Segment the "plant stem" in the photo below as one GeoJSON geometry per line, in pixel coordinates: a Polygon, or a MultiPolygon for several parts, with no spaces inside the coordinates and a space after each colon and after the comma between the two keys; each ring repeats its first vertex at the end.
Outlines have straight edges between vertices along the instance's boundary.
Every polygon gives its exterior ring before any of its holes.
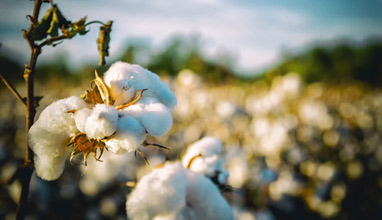
{"type": "Polygon", "coordinates": [[[27,92],[27,96],[26,123],[26,146],[25,163],[23,168],[25,171],[20,179],[22,187],[20,198],[16,214],[16,219],[20,220],[24,219],[27,209],[28,202],[29,188],[31,176],[33,172],[33,152],[29,146],[28,141],[28,137],[29,129],[33,124],[36,111],[34,104],[34,74],[38,57],[41,52],[41,48],[36,45],[31,37],[31,34],[35,26],[33,25],[38,22],[38,18],[42,2],[41,0],[35,0],[33,15],[31,18],[31,24],[28,31],[24,31],[24,37],[27,41],[31,49],[31,55],[29,63],[26,67],[25,65],[24,77],[26,84],[27,92]]]}
{"type": "Polygon", "coordinates": [[[1,79],[8,88],[16,97],[26,108],[27,105],[26,103],[21,96],[14,87],[1,73],[0,71],[0,77],[1,79]]]}

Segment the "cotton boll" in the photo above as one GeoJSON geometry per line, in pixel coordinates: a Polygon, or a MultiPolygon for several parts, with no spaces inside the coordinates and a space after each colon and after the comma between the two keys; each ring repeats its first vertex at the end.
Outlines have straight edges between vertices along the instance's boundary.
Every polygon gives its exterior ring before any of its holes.
{"type": "Polygon", "coordinates": [[[105,137],[107,137],[111,135],[116,131],[118,123],[118,112],[114,107],[105,105],[106,104],[97,104],[93,109],[91,113],[86,122],[86,126],[85,130],[86,130],[87,137],[97,139],[101,139],[105,137]]]}
{"type": "Polygon", "coordinates": [[[187,152],[184,156],[182,161],[184,166],[187,165],[190,160],[194,157],[200,154],[204,157],[208,157],[216,154],[220,154],[222,152],[223,146],[222,142],[218,139],[214,137],[204,137],[204,138],[196,142],[189,146],[187,152]]]}
{"type": "Polygon", "coordinates": [[[111,88],[111,94],[115,97],[116,101],[116,105],[124,104],[130,101],[136,92],[146,88],[148,90],[144,92],[144,97],[152,97],[157,99],[166,106],[170,109],[174,108],[177,102],[175,94],[170,91],[169,87],[165,83],[160,80],[159,76],[146,69],[145,69],[138,65],[132,65],[127,63],[121,62],[115,62],[104,75],[104,80],[107,85],[111,88]]]}
{"type": "Polygon", "coordinates": [[[64,169],[65,165],[65,161],[69,152],[67,149],[66,153],[54,156],[50,155],[35,155],[34,159],[34,163],[36,170],[36,174],[40,177],[45,180],[50,181],[57,179],[62,173],[64,169]]]}
{"type": "Polygon", "coordinates": [[[223,147],[222,143],[219,139],[212,137],[206,137],[194,143],[195,144],[190,145],[185,155],[183,156],[182,161],[183,166],[188,168],[193,171],[204,175],[210,178],[216,178],[218,184],[226,185],[229,174],[225,169],[224,165],[224,161],[221,155],[222,149],[223,147]]]}
{"type": "Polygon", "coordinates": [[[74,122],[72,113],[68,113],[69,110],[77,109],[81,109],[87,107],[86,103],[81,99],[77,97],[73,96],[68,98],[59,100],[46,107],[41,113],[38,120],[36,122],[31,128],[29,132],[30,138],[30,143],[31,147],[35,153],[46,152],[44,144],[52,146],[49,148],[54,150],[57,146],[61,146],[66,139],[73,135],[78,131],[76,126],[74,122]]]}
{"type": "Polygon", "coordinates": [[[186,153],[183,157],[182,162],[184,167],[187,167],[191,159],[195,158],[196,156],[201,155],[202,158],[220,154],[222,151],[223,147],[222,142],[218,139],[214,137],[204,137],[204,138],[190,145],[186,153]]]}
{"type": "Polygon", "coordinates": [[[171,113],[167,107],[154,98],[146,97],[147,98],[142,98],[139,102],[123,110],[123,113],[130,115],[134,117],[141,122],[147,132],[151,135],[158,137],[165,135],[170,129],[172,125],[172,117],[171,113]]]}
{"type": "Polygon", "coordinates": [[[139,182],[136,188],[129,196],[126,207],[129,219],[164,219],[168,220],[173,219],[192,219],[229,220],[233,219],[233,215],[232,210],[215,185],[208,179],[202,175],[191,171],[182,167],[180,163],[168,163],[163,167],[155,170],[143,177],[139,182]]]}
{"type": "Polygon", "coordinates": [[[114,153],[123,153],[126,151],[131,152],[137,150],[141,145],[145,139],[146,135],[145,130],[141,124],[138,120],[132,117],[126,116],[122,116],[118,122],[118,127],[115,134],[110,140],[104,141],[109,150],[114,153]]]}
{"type": "Polygon", "coordinates": [[[135,189],[130,195],[126,204],[129,219],[144,220],[154,219],[156,217],[163,217],[173,215],[181,210],[186,204],[186,200],[187,178],[186,174],[180,165],[166,165],[162,168],[155,170],[142,178],[135,189]]]}
{"type": "Polygon", "coordinates": [[[213,156],[205,158],[200,157],[193,160],[191,166],[189,169],[195,172],[197,172],[207,176],[212,177],[215,175],[215,171],[217,170],[217,164],[220,159],[218,155],[213,155],[213,156]]]}
{"type": "Polygon", "coordinates": [[[75,123],[77,127],[80,132],[85,133],[86,131],[86,124],[87,120],[90,115],[92,111],[90,109],[86,108],[79,110],[74,113],[74,117],[75,123]]]}
{"type": "Polygon", "coordinates": [[[62,172],[64,160],[67,155],[68,150],[65,145],[68,144],[70,137],[77,133],[78,130],[73,119],[72,113],[68,113],[67,111],[75,109],[81,109],[87,107],[87,104],[83,102],[80,98],[73,96],[68,98],[59,100],[46,107],[41,113],[39,118],[29,130],[29,144],[36,156],[36,171],[38,175],[47,180],[52,180],[57,178],[62,172]],[[40,160],[37,158],[45,158],[40,160]]]}
{"type": "Polygon", "coordinates": [[[190,204],[185,207],[185,209],[190,209],[190,212],[193,212],[197,218],[195,219],[226,220],[233,220],[233,213],[231,208],[227,202],[213,183],[202,175],[189,171],[187,177],[188,184],[187,191],[187,200],[186,204],[190,204]]]}

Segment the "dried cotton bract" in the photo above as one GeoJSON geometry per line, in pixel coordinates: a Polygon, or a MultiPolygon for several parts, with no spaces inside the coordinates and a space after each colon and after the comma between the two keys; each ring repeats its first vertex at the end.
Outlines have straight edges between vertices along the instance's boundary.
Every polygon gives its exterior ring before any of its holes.
{"type": "Polygon", "coordinates": [[[167,133],[172,125],[172,117],[171,113],[177,102],[176,98],[167,85],[161,81],[157,75],[139,66],[121,62],[116,62],[104,75],[104,79],[100,78],[97,73],[91,89],[86,91],[82,98],[72,97],[56,101],[45,109],[30,130],[30,145],[35,154],[35,164],[37,175],[46,180],[53,180],[59,178],[64,168],[65,160],[71,151],[71,160],[75,154],[83,153],[85,166],[88,154],[92,153],[95,159],[99,160],[105,148],[114,153],[119,153],[139,151],[139,147],[147,144],[145,140],[147,134],[159,137],[167,133]],[[97,149],[100,153],[97,157],[97,149]]]}

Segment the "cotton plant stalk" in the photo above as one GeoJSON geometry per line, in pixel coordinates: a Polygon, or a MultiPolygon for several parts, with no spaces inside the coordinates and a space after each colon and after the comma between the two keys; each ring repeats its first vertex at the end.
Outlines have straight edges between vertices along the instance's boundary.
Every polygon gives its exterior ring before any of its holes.
{"type": "Polygon", "coordinates": [[[225,170],[223,163],[222,148],[222,143],[219,139],[212,137],[205,137],[189,147],[181,162],[168,162],[162,167],[154,170],[150,173],[142,177],[136,186],[135,190],[129,195],[126,204],[126,208],[129,219],[138,220],[146,220],[150,219],[161,220],[176,220],[180,219],[189,220],[205,219],[214,220],[229,220],[234,219],[232,209],[222,195],[219,189],[221,185],[226,185],[229,173],[225,170]]]}
{"type": "Polygon", "coordinates": [[[41,113],[39,118],[29,130],[29,144],[35,155],[35,166],[37,175],[45,180],[55,180],[61,175],[64,169],[66,159],[70,156],[71,163],[74,156],[82,153],[84,158],[84,164],[87,165],[88,154],[92,154],[97,161],[101,161],[101,157],[104,149],[117,154],[137,151],[145,158],[139,147],[150,145],[145,140],[148,134],[157,137],[165,135],[170,129],[172,125],[172,117],[171,113],[177,102],[176,96],[172,93],[167,85],[155,74],[139,66],[117,61],[106,71],[102,79],[96,72],[91,89],[86,91],[81,98],[74,96],[59,100],[46,107],[41,113]]]}

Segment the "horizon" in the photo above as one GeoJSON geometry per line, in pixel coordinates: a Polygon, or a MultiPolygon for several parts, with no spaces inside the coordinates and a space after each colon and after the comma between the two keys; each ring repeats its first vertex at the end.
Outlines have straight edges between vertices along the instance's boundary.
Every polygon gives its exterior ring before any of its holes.
{"type": "MultiPolygon", "coordinates": [[[[183,36],[187,38],[194,36],[200,39],[201,51],[208,58],[215,58],[221,54],[228,54],[235,58],[236,70],[244,75],[251,73],[256,73],[279,62],[284,52],[302,51],[315,45],[328,44],[345,39],[353,44],[362,44],[370,38],[382,36],[382,1],[378,0],[372,0],[366,4],[354,0],[348,1],[346,5],[339,1],[306,2],[301,0],[296,0],[285,2],[268,1],[264,2],[255,2],[244,0],[235,2],[214,0],[204,1],[200,0],[179,3],[175,1],[153,1],[149,4],[140,2],[116,0],[106,3],[99,1],[86,1],[76,2],[79,7],[73,7],[74,2],[68,1],[55,1],[68,20],[75,21],[84,16],[83,10],[85,6],[88,20],[99,20],[105,22],[110,19],[114,21],[111,34],[110,55],[106,60],[116,60],[131,42],[138,39],[142,40],[155,51],[162,49],[175,36],[183,36]]],[[[31,13],[33,5],[31,1],[19,1],[5,0],[1,2],[0,39],[2,46],[0,53],[4,55],[9,50],[14,51],[16,57],[24,63],[29,55],[29,48],[22,36],[21,28],[27,28],[29,22],[24,16],[31,13]]],[[[98,26],[91,26],[90,31],[86,37],[78,37],[54,48],[45,48],[40,60],[42,64],[61,56],[67,56],[70,65],[75,68],[84,63],[96,62],[98,55],[95,41],[98,37],[98,26]]],[[[40,13],[41,19],[50,5],[45,4],[40,13]]]]}

